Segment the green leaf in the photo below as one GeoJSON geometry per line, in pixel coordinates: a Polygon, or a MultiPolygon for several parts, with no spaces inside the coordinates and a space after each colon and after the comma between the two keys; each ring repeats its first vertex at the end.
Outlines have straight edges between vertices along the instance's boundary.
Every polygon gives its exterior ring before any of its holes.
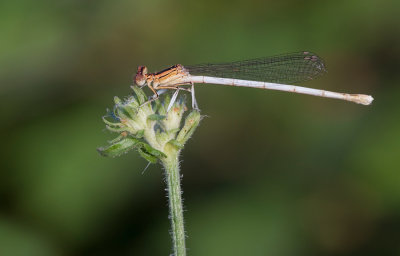
{"type": "Polygon", "coordinates": [[[124,104],[127,105],[128,105],[134,109],[138,108],[140,104],[139,103],[135,97],[134,96],[130,96],[125,100],[124,104]]]}
{"type": "Polygon", "coordinates": [[[162,158],[165,158],[166,156],[164,153],[155,149],[149,145],[145,143],[142,143],[138,149],[139,154],[148,161],[152,163],[157,163],[158,160],[162,158]]]}
{"type": "Polygon", "coordinates": [[[123,125],[119,122],[112,122],[107,120],[106,117],[107,116],[103,116],[102,118],[103,122],[110,126],[115,126],[119,127],[123,125]]]}
{"type": "Polygon", "coordinates": [[[167,157],[164,153],[160,151],[155,149],[148,144],[141,141],[136,138],[130,137],[123,138],[117,137],[121,140],[114,140],[110,146],[106,147],[102,147],[97,149],[100,154],[104,156],[108,156],[112,157],[119,156],[126,153],[136,147],[142,157],[149,161],[153,163],[157,162],[158,159],[167,157]]]}
{"type": "Polygon", "coordinates": [[[193,110],[186,118],[185,123],[183,127],[177,136],[176,140],[183,145],[186,143],[186,142],[191,136],[197,127],[201,119],[201,116],[199,111],[193,110]]]}
{"type": "Polygon", "coordinates": [[[164,103],[162,105],[164,106],[160,107],[159,112],[159,113],[163,115],[167,115],[167,114],[166,110],[169,105],[171,98],[169,93],[165,95],[164,98],[164,103]]]}
{"type": "Polygon", "coordinates": [[[155,149],[149,145],[145,143],[142,143],[142,147],[141,149],[147,153],[155,157],[160,158],[165,158],[167,157],[164,153],[160,151],[155,149]]]}
{"type": "Polygon", "coordinates": [[[144,130],[140,130],[136,132],[138,133],[135,134],[135,137],[139,139],[139,138],[143,138],[144,134],[144,130]]]}
{"type": "Polygon", "coordinates": [[[152,163],[156,163],[158,162],[158,158],[149,154],[141,149],[138,149],[139,154],[148,161],[152,163]]]}
{"type": "Polygon", "coordinates": [[[121,127],[117,128],[119,127],[115,127],[107,125],[106,124],[106,129],[112,132],[115,132],[120,133],[128,130],[127,129],[126,127],[121,127]]]}
{"type": "MultiPolygon", "coordinates": [[[[128,112],[131,117],[135,117],[138,111],[138,108],[135,106],[138,105],[133,103],[133,102],[129,103],[126,103],[123,105],[126,112],[128,112]]],[[[134,102],[136,102],[135,100],[134,102]]]]}
{"type": "Polygon", "coordinates": [[[166,112],[164,107],[160,100],[161,99],[157,99],[153,102],[155,102],[155,105],[154,112],[158,112],[161,115],[166,115],[166,112]]]}
{"type": "Polygon", "coordinates": [[[156,121],[165,119],[166,117],[165,115],[153,114],[152,114],[148,116],[148,120],[151,120],[156,121]]]}
{"type": "Polygon", "coordinates": [[[99,153],[103,156],[108,156],[112,157],[119,156],[127,152],[132,149],[141,142],[138,140],[134,138],[129,137],[116,142],[106,147],[102,147],[97,149],[99,153]]]}
{"type": "Polygon", "coordinates": [[[120,141],[121,140],[126,137],[127,136],[125,136],[121,134],[119,136],[114,139],[110,141],[109,140],[109,144],[113,144],[120,141]]]}
{"type": "Polygon", "coordinates": [[[129,119],[133,120],[135,115],[134,113],[132,116],[130,112],[129,112],[127,107],[123,105],[116,105],[117,109],[118,117],[119,117],[123,119],[129,119]]]}
{"type": "Polygon", "coordinates": [[[134,90],[134,91],[140,104],[142,104],[146,102],[147,101],[147,97],[145,93],[144,94],[143,90],[138,87],[139,86],[134,85],[130,87],[134,90]]]}
{"type": "Polygon", "coordinates": [[[122,103],[121,99],[119,97],[115,96],[114,97],[114,103],[117,104],[117,105],[122,103]]]}
{"type": "Polygon", "coordinates": [[[170,140],[169,142],[167,142],[178,149],[181,149],[185,146],[183,145],[176,140],[174,139],[170,140]]]}
{"type": "Polygon", "coordinates": [[[176,129],[171,129],[167,131],[169,134],[174,134],[180,130],[179,128],[174,128],[176,129]]]}

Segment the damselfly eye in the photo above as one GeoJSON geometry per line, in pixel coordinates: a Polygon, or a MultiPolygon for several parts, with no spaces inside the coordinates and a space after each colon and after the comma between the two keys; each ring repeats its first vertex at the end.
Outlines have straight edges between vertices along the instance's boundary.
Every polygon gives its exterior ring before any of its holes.
{"type": "Polygon", "coordinates": [[[145,76],[148,72],[148,70],[146,66],[138,66],[137,73],[138,74],[145,76]]]}
{"type": "Polygon", "coordinates": [[[147,67],[143,66],[139,66],[138,69],[137,74],[135,76],[135,83],[139,86],[143,86],[145,84],[146,80],[146,76],[148,72],[147,69],[147,67]]]}

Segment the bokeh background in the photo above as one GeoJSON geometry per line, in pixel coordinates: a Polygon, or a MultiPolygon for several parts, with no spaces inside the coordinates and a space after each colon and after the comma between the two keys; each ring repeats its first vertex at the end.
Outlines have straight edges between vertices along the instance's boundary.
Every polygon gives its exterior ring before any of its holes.
{"type": "Polygon", "coordinates": [[[372,94],[375,99],[373,105],[367,106],[327,99],[281,92],[210,85],[197,85],[197,98],[205,118],[183,152],[182,168],[188,255],[400,255],[400,19],[400,0],[277,1],[159,0],[135,1],[19,0],[0,2],[0,102],[1,124],[0,219],[0,255],[168,255],[171,251],[167,202],[163,174],[159,165],[153,165],[142,175],[147,163],[134,151],[115,159],[101,157],[95,150],[116,136],[106,131],[101,118],[113,104],[113,96],[123,97],[131,93],[130,87],[137,65],[147,65],[151,71],[157,71],[170,65],[230,61],[304,50],[314,51],[325,59],[329,73],[305,86],[345,92],[372,94]]]}

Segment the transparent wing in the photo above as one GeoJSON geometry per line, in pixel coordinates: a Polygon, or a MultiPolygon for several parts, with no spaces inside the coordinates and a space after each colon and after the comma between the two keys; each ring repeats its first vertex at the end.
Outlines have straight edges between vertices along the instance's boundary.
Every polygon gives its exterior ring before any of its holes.
{"type": "Polygon", "coordinates": [[[322,59],[315,54],[310,52],[297,52],[274,56],[227,63],[193,65],[184,67],[191,75],[208,76],[239,79],[270,82],[277,83],[297,83],[313,79],[321,75],[326,72],[325,65],[322,59]]]}

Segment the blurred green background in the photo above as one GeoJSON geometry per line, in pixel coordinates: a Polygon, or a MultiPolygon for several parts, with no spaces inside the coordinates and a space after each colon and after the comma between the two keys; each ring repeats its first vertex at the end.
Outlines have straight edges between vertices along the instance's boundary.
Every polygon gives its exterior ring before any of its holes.
{"type": "Polygon", "coordinates": [[[304,50],[313,51],[326,59],[328,74],[304,85],[336,91],[371,94],[376,99],[370,107],[334,100],[281,92],[198,84],[196,94],[203,115],[207,115],[183,152],[182,168],[188,255],[400,255],[400,75],[400,2],[372,0],[302,1],[210,1],[155,0],[135,1],[20,0],[0,2],[0,104],[2,138],[0,182],[0,255],[168,255],[171,251],[167,202],[162,170],[155,164],[142,174],[147,163],[134,152],[113,159],[101,157],[95,150],[116,136],[106,131],[101,118],[113,104],[113,96],[122,97],[131,93],[129,86],[138,65],[147,65],[152,73],[176,63],[189,64],[238,60],[304,50]]]}

